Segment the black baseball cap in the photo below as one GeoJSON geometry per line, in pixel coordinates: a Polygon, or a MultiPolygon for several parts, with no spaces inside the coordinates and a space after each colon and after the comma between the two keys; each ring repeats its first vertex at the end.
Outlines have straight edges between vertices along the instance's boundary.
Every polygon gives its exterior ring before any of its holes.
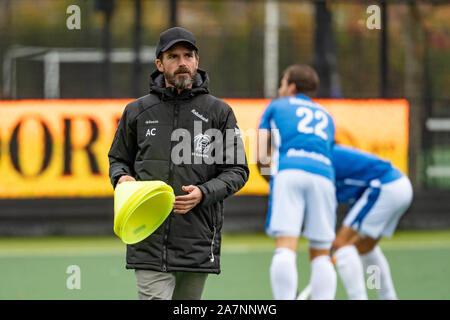
{"type": "Polygon", "coordinates": [[[156,58],[158,58],[161,53],[167,50],[175,44],[181,42],[185,42],[189,44],[198,52],[198,49],[196,45],[196,40],[193,34],[189,31],[183,28],[179,27],[175,27],[168,29],[161,33],[156,49],[156,58]]]}

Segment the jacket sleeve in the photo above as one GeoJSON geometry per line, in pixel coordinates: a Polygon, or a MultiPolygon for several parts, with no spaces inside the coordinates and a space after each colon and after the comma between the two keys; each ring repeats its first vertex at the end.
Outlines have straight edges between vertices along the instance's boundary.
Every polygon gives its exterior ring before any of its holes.
{"type": "Polygon", "coordinates": [[[201,190],[203,194],[202,204],[208,206],[220,201],[240,190],[244,186],[248,179],[249,173],[244,145],[240,133],[235,116],[230,107],[226,116],[226,120],[221,130],[223,134],[223,163],[215,164],[217,169],[218,175],[214,178],[198,186],[201,190]]]}
{"type": "Polygon", "coordinates": [[[109,174],[111,182],[114,188],[122,175],[129,175],[134,177],[134,163],[137,151],[136,128],[130,113],[130,103],[125,109],[119,123],[110,149],[108,155],[110,167],[109,168],[109,174]]]}

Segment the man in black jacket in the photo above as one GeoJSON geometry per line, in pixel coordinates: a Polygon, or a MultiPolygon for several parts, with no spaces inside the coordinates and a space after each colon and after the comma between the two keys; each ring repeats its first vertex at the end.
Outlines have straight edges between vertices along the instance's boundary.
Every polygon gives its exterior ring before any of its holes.
{"type": "Polygon", "coordinates": [[[161,180],[172,186],[176,195],[173,211],[162,225],[150,236],[137,244],[127,245],[126,268],[135,270],[139,299],[200,299],[208,273],[220,273],[220,250],[223,219],[223,200],[243,187],[247,180],[249,173],[243,144],[233,111],[226,103],[208,93],[208,73],[198,68],[198,51],[193,34],[183,28],[175,27],[162,32],[156,49],[156,70],[150,75],[150,93],[128,104],[119,123],[109,154],[111,183],[115,186],[125,181],[144,180],[161,180]]]}

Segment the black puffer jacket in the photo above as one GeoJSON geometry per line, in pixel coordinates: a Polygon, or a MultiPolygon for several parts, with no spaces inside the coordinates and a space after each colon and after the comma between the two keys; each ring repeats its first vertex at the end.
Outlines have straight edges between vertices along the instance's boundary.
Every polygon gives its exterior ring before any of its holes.
{"type": "Polygon", "coordinates": [[[208,94],[208,77],[205,71],[199,70],[192,89],[187,89],[178,94],[175,88],[165,87],[163,75],[158,71],[152,73],[150,79],[150,94],[137,99],[127,105],[118,126],[109,154],[111,183],[115,186],[120,176],[125,174],[133,176],[138,180],[161,180],[172,186],[176,195],[187,194],[180,189],[184,185],[197,185],[203,193],[203,199],[199,204],[186,214],[171,213],[164,223],[148,238],[134,245],[127,245],[127,269],[148,269],[160,271],[184,271],[220,273],[220,259],[221,231],[223,223],[223,200],[243,187],[247,180],[249,173],[244,148],[232,109],[225,102],[208,94]],[[221,148],[223,149],[223,163],[206,164],[221,148]],[[209,129],[219,129],[223,136],[223,140],[212,138],[209,129]],[[186,141],[189,149],[180,152],[180,146],[186,146],[186,141]],[[172,154],[181,156],[184,161],[173,158],[172,154]],[[231,143],[224,143],[225,139],[230,139],[231,134],[231,143]]]}

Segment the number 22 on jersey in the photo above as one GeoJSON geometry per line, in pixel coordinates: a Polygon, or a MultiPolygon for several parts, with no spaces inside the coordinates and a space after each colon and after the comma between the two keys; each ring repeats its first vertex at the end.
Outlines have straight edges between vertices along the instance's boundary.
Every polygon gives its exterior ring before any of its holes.
{"type": "Polygon", "coordinates": [[[325,130],[328,124],[328,120],[327,115],[323,111],[319,110],[314,111],[308,108],[304,107],[299,107],[296,111],[296,115],[301,118],[302,118],[299,122],[297,128],[299,132],[306,134],[314,134],[323,139],[326,140],[328,139],[328,136],[324,130],[325,130]],[[318,121],[315,125],[310,124],[314,119],[318,121]]]}

